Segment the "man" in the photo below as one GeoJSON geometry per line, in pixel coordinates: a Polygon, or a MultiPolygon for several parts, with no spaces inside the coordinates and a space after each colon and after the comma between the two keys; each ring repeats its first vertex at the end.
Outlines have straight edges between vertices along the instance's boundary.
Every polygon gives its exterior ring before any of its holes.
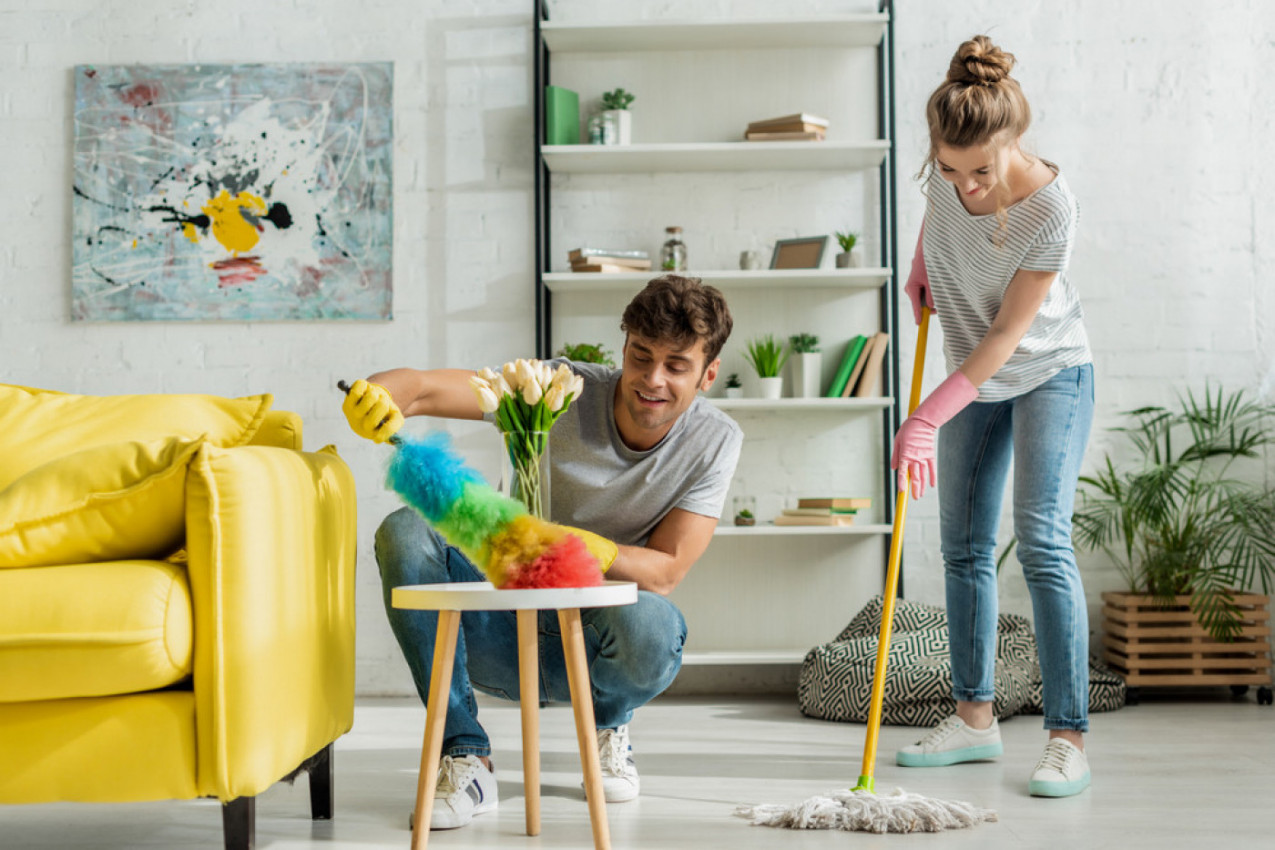
{"type": "MultiPolygon", "coordinates": [[[[633,711],[667,689],[679,671],[686,628],[682,614],[665,598],[681,581],[711,541],[739,455],[743,434],[734,422],[697,395],[711,387],[720,367],[719,355],[733,324],[721,292],[693,278],[667,274],[651,281],[625,308],[620,328],[626,333],[621,369],[571,362],[570,367],[584,379],[584,390],[551,429],[552,520],[601,534],[619,544],[607,578],[637,582],[640,597],[635,605],[582,610],[606,801],[625,802],[636,797],[641,787],[627,733],[633,711]]],[[[462,618],[431,829],[463,827],[473,816],[497,808],[497,790],[490,759],[490,741],[477,719],[474,689],[509,699],[518,698],[516,619],[513,612],[464,612],[462,618]]],[[[434,612],[397,610],[389,604],[393,586],[486,580],[479,570],[430,528],[414,510],[405,507],[388,516],[377,532],[375,547],[388,617],[424,701],[428,692],[437,618],[434,612]]],[[[483,419],[467,371],[394,369],[356,383],[343,408],[355,433],[382,442],[409,416],[483,419]]],[[[570,700],[559,628],[554,612],[540,612],[541,691],[546,701],[570,700]]]]}

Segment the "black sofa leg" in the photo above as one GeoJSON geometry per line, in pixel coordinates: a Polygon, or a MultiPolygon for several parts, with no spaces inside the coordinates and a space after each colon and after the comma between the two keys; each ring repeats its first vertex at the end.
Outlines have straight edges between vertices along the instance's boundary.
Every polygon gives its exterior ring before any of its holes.
{"type": "Polygon", "coordinates": [[[241,797],[223,804],[222,813],[225,850],[255,850],[255,797],[241,797]]]}
{"type": "Polygon", "coordinates": [[[333,745],[329,744],[316,754],[308,763],[309,783],[312,820],[331,820],[333,816],[333,745]]]}

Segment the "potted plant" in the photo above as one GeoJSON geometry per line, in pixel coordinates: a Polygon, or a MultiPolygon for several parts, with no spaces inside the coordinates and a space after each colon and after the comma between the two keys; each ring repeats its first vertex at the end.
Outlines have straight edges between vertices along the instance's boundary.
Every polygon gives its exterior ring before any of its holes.
{"type": "Polygon", "coordinates": [[[835,236],[842,250],[835,258],[835,264],[837,268],[864,267],[863,248],[857,245],[859,234],[853,231],[844,232],[836,232],[835,236]]]}
{"type": "Polygon", "coordinates": [[[789,349],[794,356],[790,358],[792,377],[793,396],[804,398],[820,397],[822,359],[818,336],[807,333],[799,333],[789,337],[789,349]]]}
{"type": "Polygon", "coordinates": [[[755,526],[755,515],[749,509],[742,509],[735,514],[734,521],[735,526],[755,526]]]}
{"type": "Polygon", "coordinates": [[[631,143],[631,114],[628,110],[629,106],[635,99],[635,95],[626,91],[622,87],[615,90],[603,93],[601,100],[603,109],[602,115],[604,122],[608,122],[615,127],[615,141],[607,143],[627,145],[631,143]]]}
{"type": "Polygon", "coordinates": [[[1130,412],[1134,424],[1113,429],[1127,436],[1133,459],[1119,466],[1108,455],[1096,475],[1083,477],[1073,518],[1077,547],[1107,552],[1125,579],[1129,593],[1105,593],[1104,625],[1108,660],[1125,674],[1128,685],[1229,684],[1239,686],[1270,683],[1265,636],[1255,636],[1275,580],[1275,487],[1261,480],[1262,449],[1275,441],[1275,407],[1206,387],[1202,399],[1188,392],[1175,409],[1149,406],[1130,412]],[[1170,644],[1175,627],[1189,648],[1179,670],[1166,667],[1164,656],[1182,658],[1183,643],[1170,644]],[[1257,471],[1244,469],[1256,461],[1257,471]],[[1252,653],[1260,643],[1260,659],[1252,653]]]}
{"type": "Polygon", "coordinates": [[[595,363],[614,368],[615,364],[612,353],[604,348],[601,343],[593,344],[581,343],[579,344],[564,344],[561,349],[557,352],[556,356],[579,362],[595,363]]]}
{"type": "Polygon", "coordinates": [[[738,373],[732,373],[727,377],[725,387],[725,397],[735,399],[743,397],[743,387],[738,373]]]}
{"type": "Polygon", "coordinates": [[[773,335],[769,334],[762,337],[748,341],[745,358],[757,373],[761,388],[761,398],[776,399],[781,397],[783,384],[782,370],[788,358],[788,352],[784,344],[776,340],[773,335]]]}

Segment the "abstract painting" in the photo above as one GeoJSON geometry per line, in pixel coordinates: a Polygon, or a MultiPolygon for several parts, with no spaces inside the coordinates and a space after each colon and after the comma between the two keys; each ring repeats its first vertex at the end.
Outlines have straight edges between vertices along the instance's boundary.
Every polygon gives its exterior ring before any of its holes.
{"type": "Polygon", "coordinates": [[[75,68],[72,317],[82,321],[141,320],[382,320],[391,318],[392,204],[392,65],[388,63],[322,64],[83,66],[75,68]]]}

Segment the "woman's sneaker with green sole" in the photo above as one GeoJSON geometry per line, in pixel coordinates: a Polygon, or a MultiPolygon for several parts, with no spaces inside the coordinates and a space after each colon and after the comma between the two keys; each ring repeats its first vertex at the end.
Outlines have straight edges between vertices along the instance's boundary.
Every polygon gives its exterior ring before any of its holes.
{"type": "Polygon", "coordinates": [[[1004,753],[997,721],[994,717],[988,729],[978,730],[971,728],[959,716],[953,715],[946,718],[916,743],[902,748],[897,752],[896,761],[898,765],[908,767],[935,767],[994,758],[1004,753]]]}
{"type": "Polygon", "coordinates": [[[1090,772],[1085,752],[1062,738],[1053,738],[1049,742],[1042,757],[1036,766],[1029,784],[1029,791],[1032,796],[1057,797],[1071,796],[1079,793],[1090,785],[1090,772]]]}

